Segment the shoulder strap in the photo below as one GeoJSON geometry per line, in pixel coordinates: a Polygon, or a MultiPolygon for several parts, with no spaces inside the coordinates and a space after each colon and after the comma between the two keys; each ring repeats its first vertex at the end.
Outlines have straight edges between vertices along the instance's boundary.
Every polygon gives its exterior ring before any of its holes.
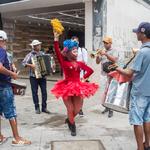
{"type": "Polygon", "coordinates": [[[124,65],[123,69],[127,68],[127,67],[130,63],[135,57],[137,55],[133,55],[135,56],[131,57],[129,61],[124,65]]]}
{"type": "Polygon", "coordinates": [[[144,46],[143,48],[148,47],[146,48],[150,48],[150,46],[146,45],[148,46],[144,46]]]}
{"type": "MultiPolygon", "coordinates": [[[[137,55],[134,55],[125,65],[123,68],[123,69],[127,68],[127,67],[130,63],[135,57],[137,55]]],[[[148,47],[146,48],[150,48],[150,46],[146,45],[148,46],[144,46],[143,48],[148,47]]]]}

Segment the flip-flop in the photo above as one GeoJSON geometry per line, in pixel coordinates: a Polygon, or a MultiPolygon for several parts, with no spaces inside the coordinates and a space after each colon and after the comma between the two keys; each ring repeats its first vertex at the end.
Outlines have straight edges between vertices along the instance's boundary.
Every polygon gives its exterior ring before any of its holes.
{"type": "Polygon", "coordinates": [[[20,147],[18,146],[22,147],[20,146],[26,146],[31,144],[31,142],[25,139],[22,138],[18,141],[17,142],[14,138],[11,145],[14,146],[20,147]]]}
{"type": "Polygon", "coordinates": [[[2,137],[0,141],[0,145],[1,145],[7,141],[9,139],[6,137],[2,136],[2,137]]]}

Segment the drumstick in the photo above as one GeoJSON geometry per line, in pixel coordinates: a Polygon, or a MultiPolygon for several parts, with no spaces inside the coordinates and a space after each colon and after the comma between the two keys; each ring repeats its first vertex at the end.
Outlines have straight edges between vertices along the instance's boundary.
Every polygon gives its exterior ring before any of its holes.
{"type": "Polygon", "coordinates": [[[20,71],[19,69],[16,73],[17,73],[18,76],[20,72],[20,71]]]}

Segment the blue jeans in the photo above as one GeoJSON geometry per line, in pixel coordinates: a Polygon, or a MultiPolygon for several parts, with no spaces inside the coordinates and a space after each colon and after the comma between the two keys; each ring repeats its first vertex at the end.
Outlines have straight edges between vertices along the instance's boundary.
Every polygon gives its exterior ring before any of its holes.
{"type": "Polygon", "coordinates": [[[32,93],[33,100],[35,107],[35,109],[38,109],[39,108],[39,104],[38,91],[38,87],[39,85],[41,89],[42,99],[42,110],[46,109],[47,105],[46,100],[47,102],[47,90],[46,86],[47,88],[46,82],[46,78],[41,78],[37,79],[34,77],[30,77],[30,81],[32,93]]]}
{"type": "Polygon", "coordinates": [[[131,102],[130,105],[130,109],[129,116],[130,124],[135,125],[143,125],[144,122],[150,122],[150,97],[146,97],[141,95],[137,95],[137,96],[131,94],[131,99],[130,97],[131,102]]]}
{"type": "Polygon", "coordinates": [[[10,120],[16,118],[17,114],[16,116],[16,107],[14,103],[14,95],[12,89],[13,88],[9,85],[4,86],[6,87],[0,87],[0,115],[4,114],[5,118],[10,120]]]}

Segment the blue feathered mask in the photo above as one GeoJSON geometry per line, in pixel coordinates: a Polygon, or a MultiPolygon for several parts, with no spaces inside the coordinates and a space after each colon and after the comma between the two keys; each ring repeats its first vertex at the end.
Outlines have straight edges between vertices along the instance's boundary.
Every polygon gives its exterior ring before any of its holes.
{"type": "Polygon", "coordinates": [[[78,49],[79,44],[78,46],[78,42],[71,40],[66,40],[63,42],[64,50],[64,51],[68,51],[69,49],[69,51],[73,49],[75,47],[77,47],[78,49]]]}

